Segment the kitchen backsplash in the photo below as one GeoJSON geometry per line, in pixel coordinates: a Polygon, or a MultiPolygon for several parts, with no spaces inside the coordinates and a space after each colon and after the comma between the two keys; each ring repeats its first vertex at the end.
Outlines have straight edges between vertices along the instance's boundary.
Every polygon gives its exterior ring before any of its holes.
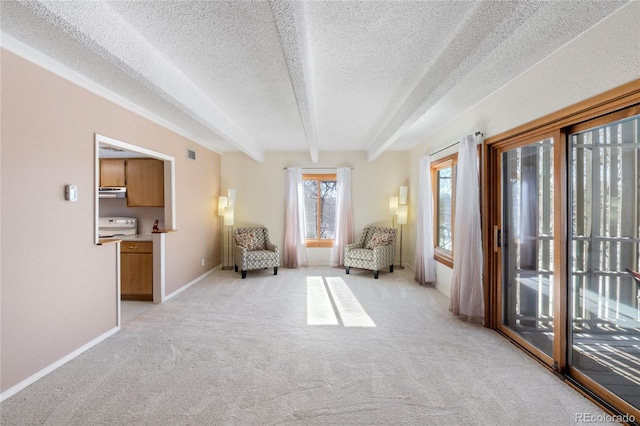
{"type": "Polygon", "coordinates": [[[132,217],[138,219],[138,234],[148,234],[152,232],[154,221],[159,220],[159,229],[164,229],[164,207],[138,207],[132,208],[126,206],[126,199],[116,199],[104,198],[99,200],[99,217],[111,216],[132,217]]]}

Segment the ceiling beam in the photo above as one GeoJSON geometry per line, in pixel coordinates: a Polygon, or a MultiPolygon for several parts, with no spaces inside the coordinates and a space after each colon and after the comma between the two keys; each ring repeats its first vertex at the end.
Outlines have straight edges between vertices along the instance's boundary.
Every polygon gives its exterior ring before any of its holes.
{"type": "Polygon", "coordinates": [[[372,161],[389,148],[400,136],[405,131],[432,108],[484,60],[503,45],[507,39],[535,14],[540,6],[536,4],[503,2],[476,2],[465,15],[460,17],[458,25],[452,29],[442,50],[434,56],[430,64],[411,89],[388,115],[389,118],[380,130],[367,150],[367,160],[372,161]]]}
{"type": "Polygon", "coordinates": [[[179,69],[143,37],[105,2],[54,2],[38,0],[25,3],[26,7],[104,59],[129,77],[134,79],[232,144],[256,161],[263,162],[265,157],[265,151],[239,126],[179,69]]]}
{"type": "Polygon", "coordinates": [[[305,2],[284,0],[270,0],[269,4],[272,12],[286,63],[300,118],[306,137],[308,147],[312,162],[318,162],[318,147],[316,130],[317,124],[313,94],[312,79],[312,56],[309,51],[304,20],[304,14],[305,2]]]}

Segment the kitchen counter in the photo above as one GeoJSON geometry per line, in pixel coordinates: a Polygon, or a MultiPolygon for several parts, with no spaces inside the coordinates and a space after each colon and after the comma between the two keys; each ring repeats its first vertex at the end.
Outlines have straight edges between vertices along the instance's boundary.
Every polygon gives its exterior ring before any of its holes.
{"type": "MultiPolygon", "coordinates": [[[[153,242],[153,236],[152,232],[147,234],[140,234],[124,236],[120,236],[99,238],[98,244],[101,245],[112,243],[128,241],[129,242],[137,241],[142,242],[153,242]]],[[[162,230],[153,233],[167,233],[176,232],[176,230],[162,230]]]]}
{"type": "Polygon", "coordinates": [[[150,242],[153,241],[152,234],[138,234],[134,235],[121,236],[117,237],[122,241],[146,241],[150,242]]]}

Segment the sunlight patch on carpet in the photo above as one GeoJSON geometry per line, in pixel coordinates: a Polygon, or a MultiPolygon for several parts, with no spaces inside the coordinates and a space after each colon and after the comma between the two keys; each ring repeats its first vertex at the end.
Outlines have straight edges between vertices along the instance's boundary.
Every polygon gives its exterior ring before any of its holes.
{"type": "Polygon", "coordinates": [[[338,277],[326,277],[330,292],[344,326],[347,327],[376,327],[376,325],[363,308],[342,278],[338,277]]]}
{"type": "Polygon", "coordinates": [[[338,325],[338,321],[323,281],[321,277],[307,277],[307,325],[338,325]]]}

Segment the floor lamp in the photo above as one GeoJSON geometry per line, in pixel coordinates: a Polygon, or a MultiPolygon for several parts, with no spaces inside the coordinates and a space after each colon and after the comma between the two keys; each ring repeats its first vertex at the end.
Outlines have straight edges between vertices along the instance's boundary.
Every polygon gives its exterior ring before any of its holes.
{"type": "Polygon", "coordinates": [[[390,213],[392,216],[392,228],[395,228],[395,222],[394,224],[395,215],[397,215],[398,209],[398,197],[396,196],[391,196],[390,198],[389,205],[389,209],[390,213]]]}
{"type": "Polygon", "coordinates": [[[407,224],[408,212],[408,207],[405,203],[405,205],[398,205],[398,219],[397,221],[400,226],[400,264],[396,267],[399,269],[404,269],[404,266],[402,264],[402,260],[403,238],[403,224],[407,224]]]}
{"type": "Polygon", "coordinates": [[[222,268],[224,268],[224,217],[225,211],[224,211],[227,206],[228,202],[228,198],[224,196],[219,196],[218,203],[218,215],[220,218],[220,227],[221,231],[220,235],[221,239],[221,260],[222,268]]]}
{"type": "Polygon", "coordinates": [[[227,246],[227,264],[221,268],[223,270],[229,270],[233,269],[233,263],[231,246],[232,230],[234,223],[234,206],[228,206],[224,208],[224,225],[228,227],[228,231],[227,246]]]}

